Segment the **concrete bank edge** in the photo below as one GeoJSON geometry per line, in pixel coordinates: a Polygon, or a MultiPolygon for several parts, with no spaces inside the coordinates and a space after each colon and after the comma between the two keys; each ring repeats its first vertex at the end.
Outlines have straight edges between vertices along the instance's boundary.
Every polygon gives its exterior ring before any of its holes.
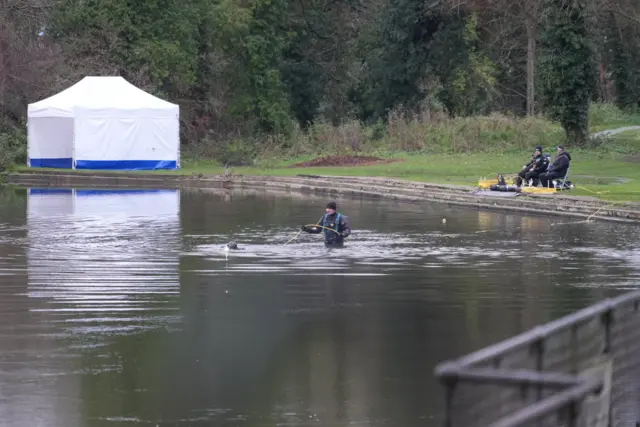
{"type": "Polygon", "coordinates": [[[625,223],[640,223],[640,203],[603,201],[597,198],[568,196],[563,194],[547,195],[521,195],[513,197],[478,196],[473,193],[474,187],[427,183],[384,178],[329,176],[303,176],[287,177],[248,175],[187,175],[171,174],[95,173],[56,171],[19,171],[5,174],[7,183],[22,186],[51,187],[115,187],[142,188],[146,187],[163,188],[221,188],[241,187],[285,190],[320,194],[343,195],[371,198],[384,198],[407,202],[434,202],[471,208],[516,212],[525,214],[552,215],[625,223]]]}

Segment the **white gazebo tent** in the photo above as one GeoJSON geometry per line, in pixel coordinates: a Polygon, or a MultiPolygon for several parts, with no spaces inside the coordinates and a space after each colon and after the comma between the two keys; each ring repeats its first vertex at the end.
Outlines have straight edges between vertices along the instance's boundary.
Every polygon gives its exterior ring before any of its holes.
{"type": "Polygon", "coordinates": [[[176,169],[180,167],[179,106],[156,97],[134,86],[121,77],[86,77],[74,85],[57,94],[28,106],[28,166],[33,167],[92,169],[148,170],[153,169],[176,169]]]}

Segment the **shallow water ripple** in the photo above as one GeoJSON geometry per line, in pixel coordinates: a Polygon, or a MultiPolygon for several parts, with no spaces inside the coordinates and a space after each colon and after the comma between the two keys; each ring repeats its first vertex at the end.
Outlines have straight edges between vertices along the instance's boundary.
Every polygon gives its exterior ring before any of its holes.
{"type": "Polygon", "coordinates": [[[554,225],[552,219],[375,200],[341,199],[341,208],[349,214],[355,231],[343,249],[325,249],[321,236],[302,235],[285,245],[299,230],[296,225],[316,219],[327,201],[322,197],[243,190],[177,191],[40,190],[19,197],[5,189],[0,194],[0,271],[0,426],[94,427],[159,426],[308,426],[433,427],[441,425],[442,390],[432,377],[434,364],[512,335],[624,290],[640,286],[640,235],[635,228],[597,224],[554,225]],[[243,250],[225,252],[224,244],[234,239],[243,250]]]}

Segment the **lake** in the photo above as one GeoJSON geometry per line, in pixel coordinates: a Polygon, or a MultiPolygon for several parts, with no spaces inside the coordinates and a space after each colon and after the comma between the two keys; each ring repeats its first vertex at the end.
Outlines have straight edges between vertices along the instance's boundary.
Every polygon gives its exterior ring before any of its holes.
{"type": "Polygon", "coordinates": [[[14,427],[155,426],[354,426],[415,427],[440,426],[445,393],[432,374],[435,364],[480,348],[640,284],[640,234],[635,226],[601,223],[576,223],[577,219],[512,214],[382,200],[338,199],[338,210],[348,216],[354,232],[342,249],[326,249],[320,235],[297,234],[301,225],[318,221],[329,198],[258,190],[185,190],[141,191],[70,189],[0,189],[0,424],[14,427]],[[236,240],[241,250],[224,252],[224,244],[236,240]]]}

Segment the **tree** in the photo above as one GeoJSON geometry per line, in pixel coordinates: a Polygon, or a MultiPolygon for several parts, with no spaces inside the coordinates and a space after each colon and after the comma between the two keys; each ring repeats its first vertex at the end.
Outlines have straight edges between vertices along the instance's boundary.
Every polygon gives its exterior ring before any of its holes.
{"type": "Polygon", "coordinates": [[[436,32],[429,53],[429,67],[439,79],[441,88],[438,96],[451,116],[468,116],[476,114],[486,114],[492,109],[494,100],[496,77],[496,67],[480,48],[480,41],[477,27],[478,22],[476,13],[472,13],[467,16],[452,15],[444,19],[440,30],[436,32]]]}
{"type": "Polygon", "coordinates": [[[366,120],[374,121],[380,118],[385,118],[390,110],[401,105],[407,110],[415,110],[427,94],[424,82],[428,79],[427,72],[429,61],[429,50],[430,44],[442,21],[442,15],[437,11],[424,11],[422,0],[396,0],[390,2],[382,9],[375,27],[361,46],[363,53],[360,58],[361,70],[361,77],[351,92],[352,99],[359,104],[361,116],[366,120]]]}
{"type": "Polygon", "coordinates": [[[286,133],[290,132],[291,120],[289,104],[285,88],[282,82],[279,66],[282,62],[284,52],[289,46],[292,36],[288,30],[290,0],[253,0],[250,4],[252,19],[249,25],[249,30],[243,41],[243,56],[247,66],[246,71],[248,80],[249,104],[244,103],[244,113],[254,113],[259,121],[261,129],[267,132],[286,133]]]}
{"type": "MultiPolygon", "coordinates": [[[[460,10],[476,13],[482,18],[483,28],[492,34],[490,44],[495,49],[505,53],[499,54],[504,59],[508,59],[504,56],[512,56],[512,51],[526,52],[525,70],[526,74],[526,92],[524,96],[526,104],[526,115],[535,115],[536,56],[538,40],[538,30],[543,11],[543,0],[523,0],[519,1],[501,0],[469,0],[461,2],[460,0],[444,0],[444,6],[447,11],[460,10]]],[[[503,67],[511,67],[514,65],[502,62],[503,67]]]]}
{"type": "Polygon", "coordinates": [[[27,2],[4,2],[0,7],[0,134],[6,127],[19,123],[25,116],[27,104],[48,95],[51,87],[56,85],[55,79],[63,64],[58,47],[52,43],[46,34],[40,34],[49,14],[49,9],[43,5],[34,4],[27,2]]]}
{"type": "Polygon", "coordinates": [[[75,66],[87,74],[119,74],[148,90],[175,96],[185,93],[194,82],[197,57],[197,42],[194,36],[200,20],[200,10],[198,2],[185,4],[176,0],[150,0],[145,2],[108,0],[98,1],[59,0],[52,19],[52,33],[57,40],[63,44],[70,58],[74,58],[75,66]]]}
{"type": "Polygon", "coordinates": [[[33,2],[4,2],[0,10],[0,126],[16,126],[26,115],[26,104],[67,87],[86,75],[121,75],[143,89],[181,104],[181,129],[184,142],[205,140],[204,146],[220,146],[239,137],[259,140],[268,134],[287,134],[295,120],[304,126],[320,118],[337,124],[355,112],[369,123],[384,119],[391,110],[402,108],[409,113],[428,106],[444,107],[453,116],[483,114],[498,110],[532,115],[543,105],[551,117],[560,119],[573,135],[583,126],[585,94],[591,84],[586,63],[591,43],[601,65],[612,72],[618,92],[618,104],[631,109],[640,104],[640,6],[636,0],[583,0],[579,7],[570,1],[532,0],[511,1],[503,0],[326,0],[195,0],[186,3],[175,0],[37,0],[33,2]],[[590,11],[589,22],[582,19],[585,9],[590,11]],[[44,40],[36,35],[46,26],[44,40]]]}
{"type": "Polygon", "coordinates": [[[615,83],[616,93],[616,102],[618,106],[624,109],[635,109],[640,106],[640,36],[639,25],[629,20],[611,13],[609,29],[606,46],[611,51],[610,60],[610,65],[612,72],[612,77],[615,83]]]}
{"type": "Polygon", "coordinates": [[[526,0],[522,9],[527,37],[527,114],[532,117],[535,113],[535,87],[536,65],[536,55],[538,35],[538,27],[540,19],[540,12],[541,0],[526,0]]]}
{"type": "Polygon", "coordinates": [[[541,36],[543,51],[541,58],[543,103],[547,114],[553,119],[559,121],[565,129],[568,140],[577,145],[584,144],[588,130],[588,115],[590,102],[596,79],[595,65],[593,59],[593,50],[586,24],[585,7],[580,0],[549,0],[550,17],[543,29],[541,36]]]}

